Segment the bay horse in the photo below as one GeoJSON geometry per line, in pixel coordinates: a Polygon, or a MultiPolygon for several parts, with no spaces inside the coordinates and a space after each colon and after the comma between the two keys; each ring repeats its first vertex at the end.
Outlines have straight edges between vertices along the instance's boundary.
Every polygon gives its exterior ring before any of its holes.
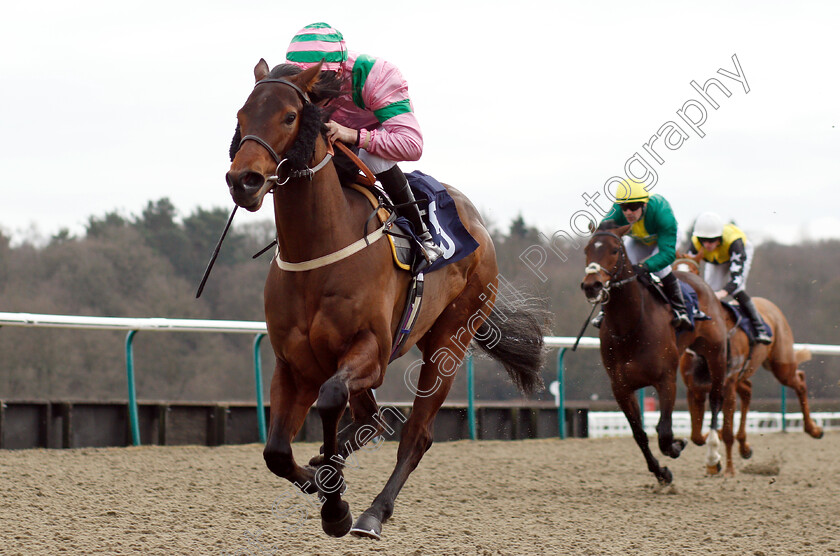
{"type": "Polygon", "coordinates": [[[672,458],[678,458],[686,443],[685,439],[674,439],[672,427],[672,416],[677,390],[677,369],[681,353],[689,347],[705,359],[711,372],[710,402],[712,409],[712,427],[717,429],[717,415],[723,403],[723,384],[726,367],[726,334],[723,311],[710,287],[695,275],[676,272],[677,277],[691,286],[697,294],[700,308],[710,319],[695,322],[694,330],[677,333],[671,322],[673,314],[670,308],[641,283],[633,270],[622,239],[632,226],[613,227],[607,221],[594,231],[585,249],[586,259],[586,273],[581,285],[587,299],[592,304],[602,303],[604,317],[600,329],[600,355],[610,380],[615,399],[629,422],[635,441],[643,453],[649,469],[661,485],[671,484],[673,477],[668,467],[661,467],[649,448],[647,436],[642,426],[641,412],[635,391],[650,385],[657,390],[660,407],[660,419],[656,427],[660,452],[672,458]]]}
{"type": "MultiPolygon", "coordinates": [[[[782,311],[771,301],[761,297],[752,297],[758,311],[771,331],[772,342],[768,345],[756,343],[752,346],[746,333],[738,324],[729,310],[724,310],[729,339],[728,356],[728,369],[724,385],[723,422],[721,434],[726,450],[726,461],[724,476],[731,477],[735,475],[732,451],[734,440],[738,439],[740,456],[748,460],[752,455],[752,449],[747,441],[746,422],[752,391],[751,378],[761,365],[770,371],[782,385],[792,388],[797,394],[803,416],[803,428],[806,433],[817,439],[823,436],[823,429],[816,425],[810,415],[805,376],[799,365],[812,357],[807,349],[795,349],[792,330],[782,311]],[[738,433],[734,435],[734,414],[736,406],[736,394],[740,398],[741,412],[738,433]]],[[[680,362],[680,371],[687,388],[687,398],[691,419],[691,437],[694,444],[702,445],[706,439],[702,432],[706,396],[709,392],[708,374],[704,364],[695,354],[688,350],[683,355],[680,362]]],[[[687,265],[688,271],[699,275],[699,264],[702,254],[692,255],[679,253],[675,266],[687,265]]],[[[716,450],[711,450],[707,462],[707,474],[714,475],[720,471],[719,456],[716,450]]]]}
{"type": "Polygon", "coordinates": [[[493,243],[474,205],[454,187],[446,186],[455,202],[462,223],[479,245],[472,254],[426,276],[422,307],[412,332],[394,359],[416,345],[423,355],[416,387],[412,412],[402,428],[396,465],[382,491],[354,524],[348,503],[343,499],[345,459],[385,429],[372,389],[382,386],[412,276],[394,266],[388,241],[370,240],[372,206],[363,194],[341,186],[324,133],[323,113],[311,97],[320,78],[320,64],[304,71],[284,64],[271,70],[262,58],[254,69],[255,86],[237,115],[240,142],[231,146],[232,163],[225,177],[235,204],[252,212],[259,209],[267,192],[272,189],[277,245],[264,288],[265,319],[276,362],[270,390],[270,424],[263,457],[269,470],[320,499],[323,531],[337,538],[348,533],[380,539],[382,524],[393,514],[395,498],[432,443],[434,419],[448,393],[471,340],[503,365],[523,394],[542,386],[540,371],[544,357],[542,312],[524,297],[498,300],[498,269],[493,243]],[[295,462],[291,444],[315,400],[323,426],[323,451],[304,467],[295,462]],[[349,403],[353,424],[338,432],[338,424],[349,403]],[[367,241],[369,245],[347,256],[347,247],[367,241]]]}

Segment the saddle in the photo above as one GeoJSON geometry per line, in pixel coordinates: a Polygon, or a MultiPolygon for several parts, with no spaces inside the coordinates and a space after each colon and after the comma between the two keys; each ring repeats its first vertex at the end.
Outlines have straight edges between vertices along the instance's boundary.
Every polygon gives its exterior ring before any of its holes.
{"type": "MultiPolygon", "coordinates": [[[[697,294],[693,288],[685,282],[678,280],[682,293],[689,319],[693,327],[696,321],[710,320],[712,319],[699,308],[699,300],[697,294]]],[[[669,299],[663,288],[660,278],[654,274],[648,274],[646,279],[640,279],[641,283],[649,289],[654,296],[666,305],[670,305],[669,299]]]]}
{"type": "MultiPolygon", "coordinates": [[[[736,327],[740,327],[746,335],[750,346],[756,345],[756,339],[757,335],[755,329],[751,320],[738,303],[720,301],[723,306],[730,314],[735,322],[735,327],[730,331],[730,335],[734,333],[736,327]]],[[[768,333],[772,334],[772,330],[764,318],[759,313],[759,315],[768,333]]]]}

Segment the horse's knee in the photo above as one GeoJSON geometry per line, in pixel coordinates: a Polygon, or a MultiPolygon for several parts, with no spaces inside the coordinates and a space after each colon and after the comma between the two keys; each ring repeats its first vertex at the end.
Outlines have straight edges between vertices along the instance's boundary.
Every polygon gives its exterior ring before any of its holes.
{"type": "Polygon", "coordinates": [[[285,446],[273,445],[269,443],[264,449],[263,454],[266,465],[271,472],[280,477],[286,478],[290,476],[294,467],[294,461],[291,446],[285,446]]]}
{"type": "Polygon", "coordinates": [[[317,405],[318,410],[322,417],[338,412],[342,411],[346,405],[349,397],[349,391],[347,385],[338,378],[334,377],[324,383],[319,390],[317,405]]]}

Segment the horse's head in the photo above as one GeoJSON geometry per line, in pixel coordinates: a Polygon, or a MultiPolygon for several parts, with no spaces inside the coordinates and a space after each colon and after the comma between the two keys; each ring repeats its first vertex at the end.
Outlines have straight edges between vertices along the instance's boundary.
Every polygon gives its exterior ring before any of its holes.
{"type": "Polygon", "coordinates": [[[702,252],[693,255],[688,253],[682,253],[681,251],[677,251],[675,261],[673,265],[674,270],[687,272],[699,275],[700,273],[700,262],[703,256],[702,252]]]}
{"type": "Polygon", "coordinates": [[[235,204],[251,211],[259,210],[266,193],[281,179],[281,174],[305,168],[313,153],[315,142],[322,125],[320,109],[310,102],[308,94],[319,79],[320,64],[301,72],[296,66],[279,66],[270,72],[267,64],[262,58],[254,69],[256,85],[244,105],[237,114],[238,126],[231,149],[232,164],[225,177],[235,204]]]}
{"type": "Polygon", "coordinates": [[[610,281],[618,279],[629,263],[621,237],[630,230],[630,225],[619,227],[611,227],[609,222],[600,226],[597,230],[593,230],[593,235],[585,248],[586,262],[585,277],[581,283],[581,287],[589,301],[593,303],[604,301],[605,292],[609,290],[610,281]]]}

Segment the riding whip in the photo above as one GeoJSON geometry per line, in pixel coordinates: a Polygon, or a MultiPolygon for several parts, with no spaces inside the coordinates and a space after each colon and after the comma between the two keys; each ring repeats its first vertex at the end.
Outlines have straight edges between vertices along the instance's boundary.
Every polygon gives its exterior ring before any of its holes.
{"type": "Polygon", "coordinates": [[[574,346],[572,347],[572,351],[576,351],[576,349],[582,336],[583,336],[584,332],[588,325],[593,314],[594,314],[595,310],[598,306],[597,302],[596,304],[593,304],[593,308],[589,316],[585,321],[583,326],[580,331],[576,339],[574,346]]]}
{"type": "Polygon", "coordinates": [[[238,205],[235,205],[230,215],[207,266],[197,291],[196,298],[199,298],[203,290],[212,268],[219,253],[223,241],[228,231],[238,207],[238,205]]]}

